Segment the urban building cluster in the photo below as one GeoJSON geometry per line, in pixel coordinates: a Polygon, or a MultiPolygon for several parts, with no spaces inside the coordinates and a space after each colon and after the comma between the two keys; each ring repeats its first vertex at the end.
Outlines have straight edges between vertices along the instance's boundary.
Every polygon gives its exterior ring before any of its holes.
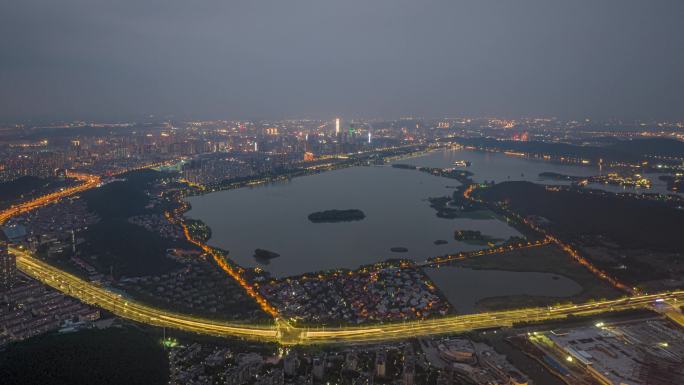
{"type": "Polygon", "coordinates": [[[161,163],[181,159],[189,160],[182,170],[187,179],[199,183],[215,183],[225,178],[245,176],[275,168],[310,157],[353,152],[400,143],[402,138],[380,129],[377,144],[371,138],[371,125],[365,122],[342,122],[338,119],[335,123],[316,120],[269,121],[235,121],[145,122],[118,124],[104,124],[92,122],[80,122],[30,127],[18,126],[4,129],[0,135],[0,183],[24,176],[47,178],[58,176],[61,170],[74,169],[101,174],[113,173],[147,164],[161,163]]]}
{"type": "Polygon", "coordinates": [[[9,252],[9,240],[0,229],[0,348],[9,343],[26,339],[47,332],[66,327],[73,328],[84,326],[100,318],[99,310],[67,296],[17,272],[16,259],[13,253],[9,252]]]}
{"type": "Polygon", "coordinates": [[[99,221],[98,217],[88,210],[86,203],[77,197],[64,199],[54,204],[44,206],[12,218],[5,224],[5,228],[14,228],[12,242],[21,242],[31,250],[42,253],[49,257],[53,257],[68,251],[72,252],[83,240],[76,237],[81,231],[99,221]]]}
{"type": "Polygon", "coordinates": [[[264,355],[252,351],[244,352],[238,352],[226,347],[223,347],[194,343],[187,346],[178,346],[169,350],[170,385],[211,385],[215,384],[238,385],[250,383],[257,385],[283,385],[285,380],[285,374],[282,367],[276,367],[280,360],[276,356],[264,355]]]}
{"type": "Polygon", "coordinates": [[[160,275],[123,278],[117,282],[116,286],[135,298],[183,313],[199,315],[218,319],[239,320],[260,318],[261,314],[252,299],[246,294],[242,288],[204,258],[200,258],[199,253],[193,251],[177,250],[169,250],[170,256],[182,263],[183,267],[175,271],[160,275]]]}
{"type": "MultiPolygon", "coordinates": [[[[624,139],[656,137],[682,139],[681,122],[612,122],[568,121],[552,118],[539,118],[512,120],[491,118],[468,118],[430,119],[408,117],[396,120],[347,120],[339,118],[328,120],[240,121],[219,120],[174,122],[170,121],[149,121],[122,123],[74,122],[40,126],[16,126],[4,128],[0,133],[0,181],[9,181],[22,176],[53,177],[70,168],[100,174],[114,173],[144,165],[185,159],[189,163],[182,165],[184,176],[190,181],[209,184],[233,177],[241,177],[279,168],[295,162],[413,143],[424,143],[457,137],[487,137],[515,142],[540,141],[603,145],[594,141],[596,137],[613,137],[624,139]]],[[[583,158],[554,156],[540,152],[559,161],[583,162],[583,158]]],[[[499,150],[485,144],[470,147],[499,150]]]]}
{"type": "Polygon", "coordinates": [[[354,271],[344,271],[315,275],[306,275],[288,278],[266,284],[260,286],[260,292],[280,310],[283,316],[308,322],[341,323],[357,324],[376,321],[423,319],[431,316],[448,314],[450,307],[448,302],[441,296],[437,289],[420,269],[391,267],[372,267],[354,271]]]}
{"type": "Polygon", "coordinates": [[[288,348],[275,351],[263,347],[238,345],[229,347],[197,342],[185,345],[173,340],[168,350],[171,378],[170,383],[176,385],[201,385],[220,384],[233,385],[256,384],[265,385],[374,384],[415,385],[431,383],[440,385],[455,384],[480,384],[531,385],[532,381],[503,355],[498,353],[491,345],[466,338],[430,338],[380,345],[364,345],[326,349],[288,348]]]}
{"type": "Polygon", "coordinates": [[[85,202],[77,197],[72,197],[60,201],[56,203],[38,208],[10,219],[3,228],[6,234],[11,234],[10,240],[45,258],[69,260],[72,265],[83,273],[91,281],[102,282],[105,278],[104,272],[99,271],[89,262],[78,255],[78,247],[85,242],[83,231],[100,220],[95,214],[89,211],[85,202]]]}
{"type": "Polygon", "coordinates": [[[421,339],[420,343],[425,355],[432,365],[441,370],[436,383],[441,384],[465,383],[488,384],[525,385],[533,383],[530,379],[510,362],[505,355],[499,353],[491,346],[482,342],[476,342],[467,338],[449,338],[439,339],[421,339]]]}
{"type": "Polygon", "coordinates": [[[600,321],[593,326],[585,326],[540,332],[533,332],[526,336],[518,337],[525,340],[524,347],[549,369],[572,382],[582,382],[612,384],[655,385],[676,385],[684,382],[684,333],[668,321],[660,319],[643,319],[629,322],[609,324],[600,321]]]}
{"type": "Polygon", "coordinates": [[[14,284],[15,278],[17,273],[15,256],[8,251],[9,244],[9,240],[2,229],[0,229],[0,290],[5,291],[11,289],[14,284]]]}
{"type": "MultiPolygon", "coordinates": [[[[12,280],[9,287],[0,292],[0,347],[11,342],[20,341],[47,332],[67,328],[86,326],[100,317],[99,310],[84,304],[61,293],[23,276],[10,276],[12,280]]],[[[7,280],[7,273],[2,271],[3,280],[7,280]]],[[[5,258],[0,255],[0,262],[5,258]]]]}
{"type": "Polygon", "coordinates": [[[240,159],[236,157],[215,156],[205,157],[199,157],[188,162],[178,166],[182,173],[183,178],[188,181],[195,184],[203,185],[220,183],[226,180],[249,177],[257,174],[257,169],[263,168],[246,159],[240,159]]]}
{"type": "Polygon", "coordinates": [[[169,222],[167,218],[162,214],[145,214],[128,218],[129,222],[142,227],[149,231],[157,234],[163,238],[169,238],[178,240],[185,238],[181,226],[169,222]]]}
{"type": "Polygon", "coordinates": [[[571,181],[574,185],[583,186],[587,186],[593,184],[604,184],[627,187],[649,189],[652,185],[652,181],[648,178],[640,174],[636,173],[622,172],[624,173],[610,172],[604,175],[588,176],[589,177],[571,176],[550,172],[540,173],[540,178],[556,180],[571,181]]]}
{"type": "Polygon", "coordinates": [[[27,151],[27,148],[22,148],[19,152],[10,147],[6,152],[6,157],[2,157],[2,164],[0,164],[0,182],[10,181],[25,176],[32,176],[44,178],[55,177],[58,175],[58,170],[64,166],[64,156],[62,153],[53,151],[27,151]]]}
{"type": "MultiPolygon", "coordinates": [[[[68,170],[88,172],[101,176],[104,184],[117,182],[118,172],[152,166],[161,171],[172,171],[143,192],[149,199],[143,214],[123,218],[123,223],[179,244],[160,248],[181,267],[170,272],[115,279],[92,265],[98,256],[77,253],[88,228],[106,219],[90,212],[84,199],[73,196],[9,218],[0,232],[0,346],[50,331],[85,327],[100,317],[99,310],[68,297],[19,273],[8,244],[24,247],[41,259],[69,263],[90,280],[162,309],[220,320],[252,320],[264,318],[263,302],[274,306],[280,319],[302,327],[352,325],[423,319],[450,314],[451,306],[421,269],[410,263],[381,263],[353,271],[341,270],[270,280],[262,269],[218,268],[205,247],[204,254],[185,240],[184,228],[178,224],[186,207],[181,200],[187,194],[244,186],[356,164],[375,164],[416,151],[443,146],[501,152],[508,155],[588,165],[596,161],[577,155],[550,155],[545,144],[592,144],[597,132],[622,139],[654,136],[681,139],[681,127],[673,123],[657,124],[658,130],[597,131],[591,123],[550,119],[511,120],[497,119],[452,119],[430,120],[410,118],[389,121],[306,120],[247,122],[221,121],[101,125],[76,123],[61,127],[73,135],[50,136],[52,127],[33,127],[31,139],[0,137],[0,183],[27,176],[68,181],[68,170]],[[533,141],[544,144],[538,150],[509,149],[533,141]],[[592,127],[591,133],[576,129],[592,127]],[[463,137],[465,145],[455,144],[463,137]]],[[[169,348],[170,384],[396,384],[532,384],[531,377],[477,334],[460,337],[424,338],[386,344],[317,349],[295,348],[270,351],[267,345],[244,345],[241,341],[230,347],[196,342],[169,348]]],[[[573,383],[673,385],[684,383],[684,334],[666,320],[653,318],[644,321],[571,327],[516,336],[509,341],[552,373],[573,383]]],[[[577,180],[649,188],[652,181],[640,172],[660,169],[672,173],[672,184],[680,180],[684,159],[676,155],[654,159],[650,165],[632,160],[609,163],[629,169],[631,174],[612,173],[577,180]]],[[[431,202],[441,218],[449,218],[451,203],[463,210],[475,208],[464,190],[453,197],[431,202]]],[[[501,252],[506,248],[533,246],[514,237],[499,248],[430,259],[434,263],[501,252]]],[[[394,165],[456,179],[466,186],[473,181],[469,171],[394,165]]],[[[212,230],[198,220],[184,222],[195,245],[203,247],[212,230]]],[[[532,215],[520,220],[545,230],[551,222],[543,217],[532,215]]],[[[455,236],[460,240],[484,241],[482,233],[462,231],[455,236]]],[[[682,200],[681,196],[641,195],[640,200],[682,200]]],[[[547,186],[548,191],[569,191],[567,186],[547,186]]],[[[604,191],[580,190],[582,194],[608,195],[604,191]]],[[[470,167],[469,161],[456,161],[457,167],[470,167]]]]}

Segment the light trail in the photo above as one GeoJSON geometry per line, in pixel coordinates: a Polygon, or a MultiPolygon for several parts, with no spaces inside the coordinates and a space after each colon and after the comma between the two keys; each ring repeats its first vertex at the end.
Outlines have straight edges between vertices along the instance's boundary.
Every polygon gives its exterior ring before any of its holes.
{"type": "Polygon", "coordinates": [[[121,317],[146,324],[183,330],[191,332],[221,336],[230,336],[265,341],[276,341],[279,334],[275,325],[261,326],[210,320],[172,312],[145,305],[65,272],[49,264],[31,256],[25,251],[15,248],[11,248],[11,252],[16,256],[17,266],[21,271],[35,279],[64,293],[87,303],[109,311],[121,317]]]}
{"type": "Polygon", "coordinates": [[[419,266],[424,267],[438,266],[444,263],[455,261],[463,260],[474,257],[501,254],[513,251],[541,247],[549,244],[553,241],[547,237],[543,239],[533,242],[520,243],[514,245],[498,246],[487,249],[476,250],[469,252],[461,252],[457,254],[453,254],[449,255],[436,257],[432,259],[419,264],[419,266]]]}
{"type": "Polygon", "coordinates": [[[123,318],[146,324],[217,336],[227,336],[267,342],[274,342],[286,345],[306,344],[368,343],[463,332],[482,329],[508,327],[526,323],[565,319],[571,316],[588,316],[617,311],[652,308],[656,301],[678,302],[684,300],[684,291],[679,291],[639,295],[619,299],[548,307],[542,307],[450,316],[436,319],[374,325],[365,327],[340,327],[336,328],[306,327],[297,327],[278,320],[272,325],[252,325],[244,323],[226,322],[185,315],[142,304],[60,270],[20,249],[12,248],[11,252],[17,255],[17,267],[26,274],[66,294],[109,311],[123,318]]]}
{"type": "Polygon", "coordinates": [[[657,294],[641,295],[626,298],[581,304],[574,304],[551,307],[543,307],[453,316],[443,318],[392,324],[378,325],[374,327],[357,327],[322,329],[307,329],[301,335],[299,341],[293,341],[302,344],[331,343],[368,343],[435,335],[457,333],[481,329],[509,327],[526,323],[565,319],[571,316],[590,316],[610,312],[651,308],[656,300],[660,299],[677,302],[684,299],[684,291],[677,291],[657,294]]]}

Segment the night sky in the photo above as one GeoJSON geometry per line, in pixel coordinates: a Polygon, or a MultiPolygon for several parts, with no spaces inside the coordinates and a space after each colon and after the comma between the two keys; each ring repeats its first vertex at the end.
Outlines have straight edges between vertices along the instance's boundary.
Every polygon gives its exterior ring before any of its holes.
{"type": "Polygon", "coordinates": [[[150,115],[189,118],[263,119],[337,116],[378,118],[407,116],[554,116],[566,118],[684,119],[684,1],[680,0],[443,0],[5,0],[0,3],[0,120],[43,119],[100,119],[120,120],[150,115]]]}

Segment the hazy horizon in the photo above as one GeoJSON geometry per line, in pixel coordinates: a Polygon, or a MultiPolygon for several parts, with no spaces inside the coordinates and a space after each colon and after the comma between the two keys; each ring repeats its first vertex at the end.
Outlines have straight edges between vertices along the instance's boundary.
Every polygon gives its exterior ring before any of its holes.
{"type": "Polygon", "coordinates": [[[578,1],[526,0],[513,2],[471,1],[346,0],[342,1],[309,0],[207,1],[199,3],[176,0],[123,1],[83,0],[26,0],[0,4],[0,53],[0,121],[53,120],[128,120],[150,115],[180,119],[261,119],[354,117],[449,116],[553,116],[565,119],[607,119],[678,120],[684,118],[684,34],[680,33],[684,2],[675,0],[651,2],[632,0],[578,1]]]}

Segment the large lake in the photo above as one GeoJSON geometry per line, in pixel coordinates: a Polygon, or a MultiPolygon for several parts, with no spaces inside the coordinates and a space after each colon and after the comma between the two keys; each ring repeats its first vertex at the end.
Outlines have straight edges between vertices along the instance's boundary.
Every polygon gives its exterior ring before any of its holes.
{"type": "Polygon", "coordinates": [[[542,172],[554,172],[568,175],[581,176],[599,175],[598,167],[569,165],[506,155],[502,153],[477,151],[458,149],[446,149],[432,152],[426,155],[405,159],[394,162],[429,167],[447,168],[454,167],[454,161],[463,160],[471,162],[471,166],[466,169],[474,174],[472,179],[477,182],[489,181],[502,182],[512,180],[524,180],[534,182],[542,181],[538,175],[542,172]]]}
{"type": "MultiPolygon", "coordinates": [[[[352,268],[394,257],[408,258],[418,261],[434,256],[483,247],[454,241],[453,234],[456,229],[478,230],[494,238],[503,239],[520,234],[506,224],[494,219],[441,219],[429,205],[428,198],[451,195],[457,181],[410,170],[397,169],[387,166],[348,168],[257,187],[223,191],[189,198],[192,209],[187,213],[188,217],[202,220],[211,227],[213,235],[208,244],[228,250],[232,259],[243,266],[260,266],[278,277],[336,268],[352,268]],[[307,217],[310,213],[323,210],[352,208],[364,211],[366,219],[356,222],[312,224],[307,217]],[[253,257],[255,248],[262,248],[281,254],[264,266],[253,257]],[[391,252],[391,247],[406,247],[407,253],[391,252]],[[435,245],[434,240],[447,240],[449,244],[435,245]]],[[[538,180],[537,175],[545,170],[575,175],[591,175],[597,171],[586,167],[554,164],[506,156],[501,154],[461,150],[441,150],[396,162],[438,167],[451,167],[454,161],[461,159],[471,161],[475,180],[538,180]]]]}
{"type": "Polygon", "coordinates": [[[208,244],[228,250],[231,258],[243,266],[260,266],[279,277],[340,267],[352,268],[394,257],[410,258],[419,261],[430,257],[458,251],[475,249],[480,247],[454,241],[454,230],[461,229],[477,230],[496,238],[503,239],[520,234],[506,224],[494,219],[439,219],[434,209],[430,208],[427,198],[451,195],[458,182],[411,170],[404,170],[383,166],[348,168],[257,187],[223,191],[190,198],[191,210],[187,213],[188,217],[202,220],[211,227],[213,235],[208,244]],[[310,213],[330,209],[352,209],[361,209],[367,215],[363,221],[335,223],[312,223],[307,218],[310,213]],[[266,265],[261,265],[253,256],[255,248],[262,248],[281,254],[266,265]],[[406,247],[407,253],[396,253],[389,250],[393,247],[406,247]],[[449,240],[447,245],[435,245],[434,240],[449,240]]]}
{"type": "MultiPolygon", "coordinates": [[[[506,155],[498,152],[488,152],[459,149],[437,150],[425,156],[419,156],[394,162],[420,166],[444,168],[454,167],[454,161],[459,160],[471,161],[471,166],[466,169],[474,173],[473,180],[477,182],[490,181],[500,182],[512,180],[522,180],[547,184],[570,184],[566,182],[539,178],[540,172],[554,172],[567,175],[578,176],[591,176],[605,174],[611,171],[605,168],[601,171],[596,165],[588,166],[554,163],[546,161],[506,155]]],[[[589,188],[599,189],[612,192],[676,194],[667,190],[667,183],[657,178],[663,174],[653,173],[643,175],[651,180],[653,186],[649,189],[603,184],[590,184],[589,188]]],[[[684,196],[681,192],[676,195],[684,196]]]]}

